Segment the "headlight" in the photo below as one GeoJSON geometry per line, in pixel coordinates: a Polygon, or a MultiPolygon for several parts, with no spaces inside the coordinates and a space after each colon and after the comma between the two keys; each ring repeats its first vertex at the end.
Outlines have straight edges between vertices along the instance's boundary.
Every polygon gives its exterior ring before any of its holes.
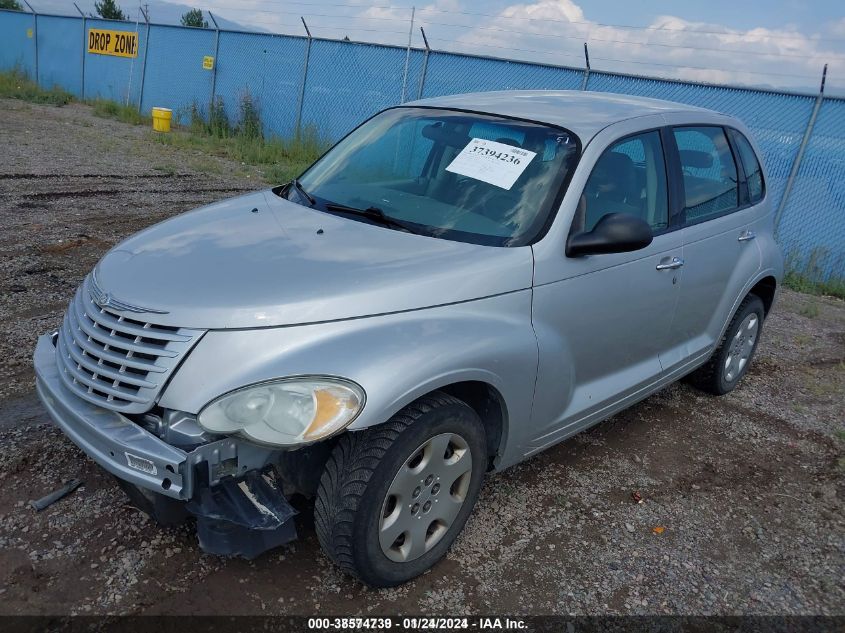
{"type": "Polygon", "coordinates": [[[198,420],[202,427],[213,433],[238,433],[262,443],[283,446],[301,445],[323,439],[341,430],[350,424],[362,409],[365,398],[364,390],[355,383],[333,378],[303,378],[285,379],[254,385],[231,392],[211,402],[199,413],[198,420]]]}

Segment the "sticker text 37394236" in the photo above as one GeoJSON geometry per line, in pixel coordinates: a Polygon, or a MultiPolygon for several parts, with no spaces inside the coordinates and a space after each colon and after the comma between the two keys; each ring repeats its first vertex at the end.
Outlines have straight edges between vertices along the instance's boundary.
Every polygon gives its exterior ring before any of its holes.
{"type": "Polygon", "coordinates": [[[536,153],[503,143],[477,138],[473,138],[446,168],[446,171],[473,178],[504,189],[509,190],[535,157],[536,153]]]}

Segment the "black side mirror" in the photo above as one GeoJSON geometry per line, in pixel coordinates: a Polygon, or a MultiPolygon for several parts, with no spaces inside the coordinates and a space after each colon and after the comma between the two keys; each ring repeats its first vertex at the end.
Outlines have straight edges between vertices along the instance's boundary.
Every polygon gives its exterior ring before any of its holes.
{"type": "Polygon", "coordinates": [[[644,220],[631,215],[620,213],[611,213],[603,216],[596,224],[592,231],[579,233],[569,236],[566,247],[566,256],[575,257],[584,255],[629,252],[644,248],[652,242],[653,236],[651,228],[644,220]]]}

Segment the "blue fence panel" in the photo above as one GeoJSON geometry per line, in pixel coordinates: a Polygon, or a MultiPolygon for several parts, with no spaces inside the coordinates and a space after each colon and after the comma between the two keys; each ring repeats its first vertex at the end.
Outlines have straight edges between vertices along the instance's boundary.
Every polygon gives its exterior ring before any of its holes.
{"type": "MultiPolygon", "coordinates": [[[[88,98],[103,98],[138,105],[146,113],[154,106],[171,107],[182,122],[194,102],[205,110],[210,102],[212,82],[216,71],[216,95],[220,97],[233,124],[238,122],[242,97],[249,94],[259,109],[266,133],[287,137],[295,133],[308,39],[302,37],[220,31],[215,71],[203,69],[203,57],[214,56],[215,30],[139,24],[139,55],[134,59],[88,53],[81,18],[33,15],[28,13],[0,10],[0,70],[19,68],[34,78],[38,43],[38,82],[45,87],[57,85],[88,98]],[[149,33],[149,49],[146,70],[144,60],[149,33]]],[[[513,89],[581,89],[585,72],[579,69],[431,51],[428,55],[422,50],[353,42],[313,39],[302,107],[302,125],[313,126],[327,140],[337,140],[357,124],[381,109],[406,101],[461,92],[513,89]]],[[[845,99],[825,99],[781,222],[779,236],[792,266],[822,276],[845,276],[845,148],[845,99]]],[[[593,71],[586,87],[591,90],[645,96],[710,108],[736,116],[747,124],[763,153],[769,175],[768,188],[775,206],[780,201],[813,107],[814,97],[663,80],[593,71]]],[[[135,31],[136,23],[88,19],[86,28],[135,31]]]]}
{"type": "Polygon", "coordinates": [[[469,92],[523,89],[579,89],[583,80],[584,72],[574,69],[519,62],[480,58],[432,51],[429,61],[424,90],[424,97],[431,97],[469,92]]]}
{"type": "Polygon", "coordinates": [[[366,118],[383,109],[400,103],[406,55],[406,49],[338,41],[313,40],[308,77],[304,101],[303,125],[313,125],[329,139],[337,140],[366,118]]]}
{"type": "Polygon", "coordinates": [[[822,105],[780,224],[779,237],[790,268],[803,271],[817,278],[845,277],[845,177],[845,100],[827,98],[822,105]]]}
{"type": "Polygon", "coordinates": [[[192,106],[196,104],[205,113],[211,98],[212,70],[203,68],[203,59],[207,56],[214,56],[215,49],[214,45],[215,33],[212,29],[188,28],[155,25],[151,27],[141,107],[143,113],[150,114],[152,107],[163,107],[172,109],[176,120],[183,123],[188,120],[192,106]]]}
{"type": "Polygon", "coordinates": [[[35,77],[35,17],[31,14],[12,11],[0,10],[0,69],[7,71],[15,69],[19,69],[31,77],[35,77]]]}
{"type": "Polygon", "coordinates": [[[38,83],[45,87],[59,86],[77,96],[82,95],[82,62],[84,34],[82,20],[55,16],[39,16],[37,33],[38,47],[38,83]]]}
{"type": "Polygon", "coordinates": [[[228,32],[220,32],[216,88],[215,93],[222,98],[228,115],[233,123],[238,120],[240,100],[248,94],[258,106],[266,133],[282,136],[292,136],[295,130],[296,114],[303,71],[307,38],[228,32]]]}
{"type": "Polygon", "coordinates": [[[589,90],[628,94],[663,99],[716,110],[737,117],[749,127],[763,154],[769,176],[768,189],[775,206],[779,202],[813,107],[814,99],[806,96],[778,94],[759,91],[705,85],[674,82],[604,73],[591,73],[587,86],[589,90]]]}
{"type": "MultiPolygon", "coordinates": [[[[148,27],[144,22],[137,26],[138,38],[138,54],[136,58],[130,58],[88,53],[86,44],[85,79],[85,95],[87,99],[101,98],[126,104],[128,94],[130,104],[138,104],[140,92],[148,27]]],[[[86,30],[95,29],[136,32],[136,23],[108,20],[87,19],[86,30]]]]}

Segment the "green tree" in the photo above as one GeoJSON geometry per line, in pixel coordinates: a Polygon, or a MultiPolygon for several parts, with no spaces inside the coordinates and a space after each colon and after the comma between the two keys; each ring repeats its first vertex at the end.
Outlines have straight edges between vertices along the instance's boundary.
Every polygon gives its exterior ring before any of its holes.
{"type": "Polygon", "coordinates": [[[126,20],[126,16],[114,0],[103,0],[95,2],[95,12],[101,17],[105,19],[122,20],[126,20]]]}
{"type": "Polygon", "coordinates": [[[16,0],[0,0],[0,9],[3,9],[17,11],[22,11],[23,9],[20,3],[16,0]]]}
{"type": "Polygon", "coordinates": [[[192,9],[181,16],[181,26],[203,28],[208,28],[209,26],[208,22],[204,19],[202,10],[198,9],[192,9]]]}

